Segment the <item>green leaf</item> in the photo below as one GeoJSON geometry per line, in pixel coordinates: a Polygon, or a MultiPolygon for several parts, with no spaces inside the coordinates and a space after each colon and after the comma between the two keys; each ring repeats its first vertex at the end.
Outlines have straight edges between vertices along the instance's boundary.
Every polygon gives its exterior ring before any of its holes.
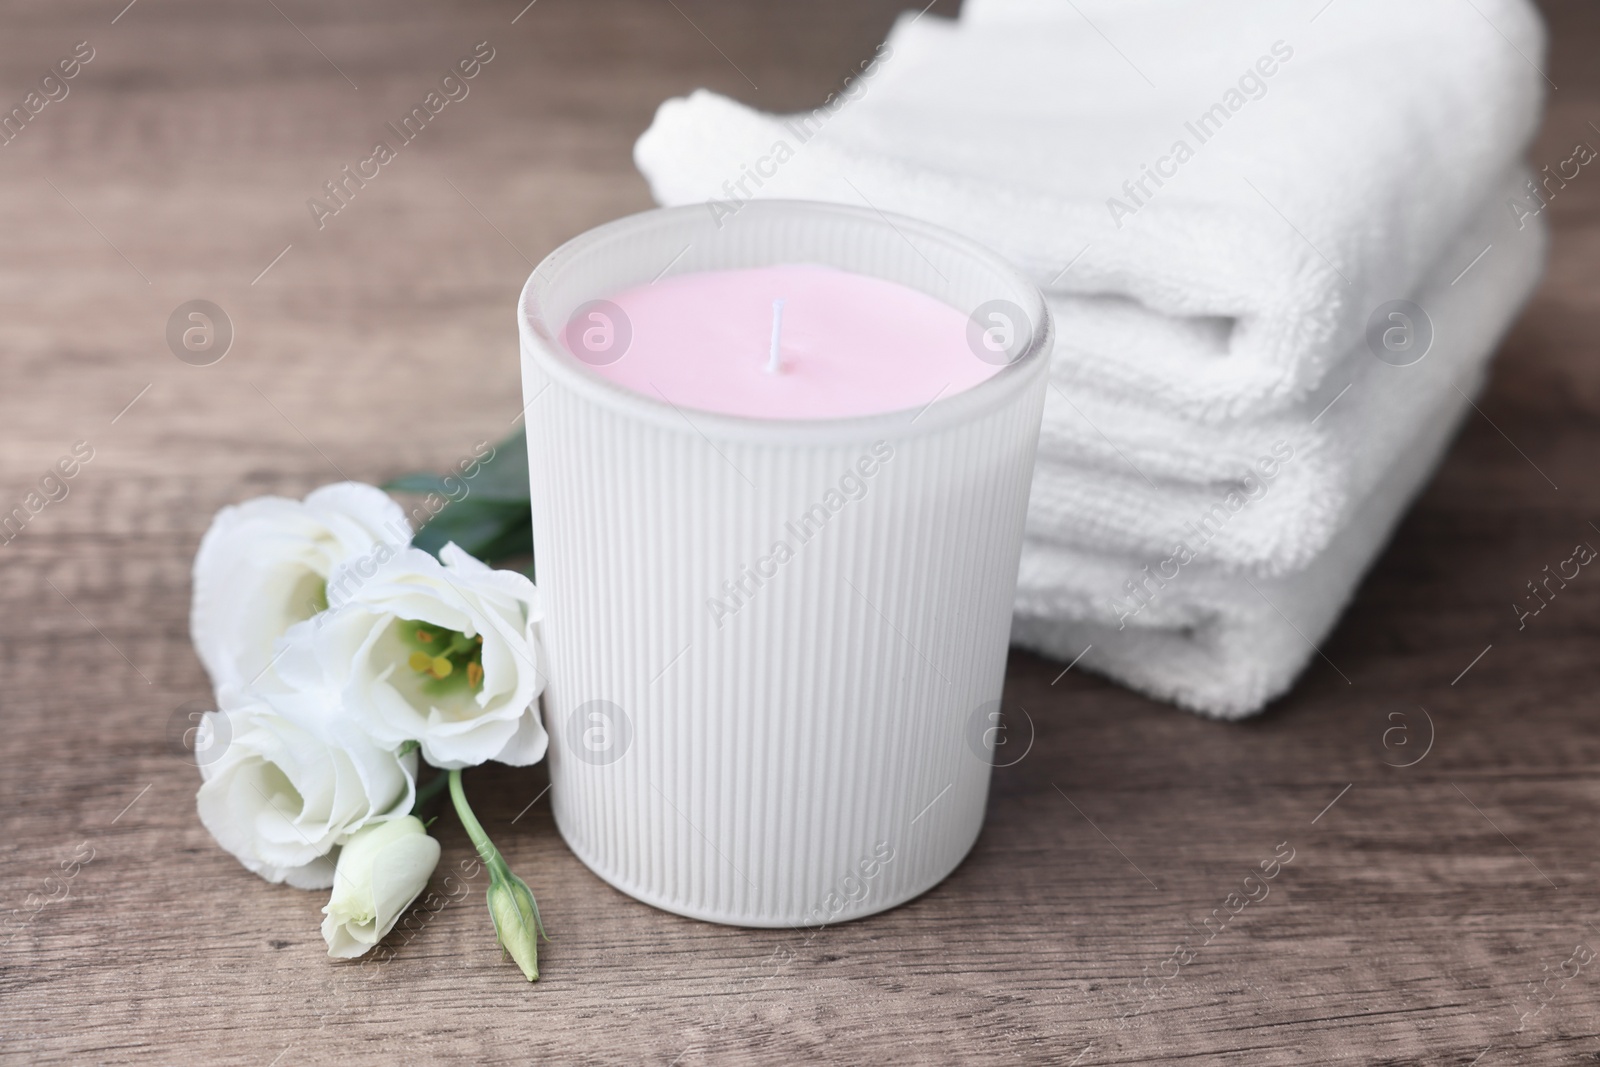
{"type": "Polygon", "coordinates": [[[481,502],[468,498],[448,505],[418,530],[412,543],[436,556],[445,543],[453,542],[470,554],[487,562],[515,553],[516,547],[531,553],[531,520],[526,503],[516,504],[481,502]],[[509,539],[508,532],[527,530],[523,538],[509,539]]]}
{"type": "Polygon", "coordinates": [[[475,498],[479,501],[501,503],[526,503],[530,497],[528,460],[525,431],[520,428],[495,446],[490,459],[478,462],[471,476],[459,472],[443,475],[415,472],[399,476],[382,485],[386,491],[420,494],[437,494],[458,503],[475,498]]]}
{"type": "Polygon", "coordinates": [[[433,493],[443,496],[448,496],[447,488],[442,477],[422,472],[416,472],[399,476],[381,485],[384,491],[410,493],[421,495],[433,493]]]}
{"type": "MultiPolygon", "coordinates": [[[[533,552],[533,538],[530,514],[524,512],[518,521],[507,524],[496,538],[482,546],[482,554],[479,558],[496,565],[505,560],[531,556],[533,552]]],[[[532,578],[530,565],[529,577],[532,578]]]]}
{"type": "MultiPolygon", "coordinates": [[[[443,508],[418,531],[412,543],[436,556],[445,544],[453,542],[468,553],[489,563],[533,555],[529,472],[525,431],[521,427],[497,445],[490,459],[479,462],[471,477],[458,473],[443,476],[422,472],[403,474],[384,484],[386,491],[424,495],[434,494],[448,501],[443,508]]],[[[526,571],[532,577],[532,566],[526,571]]]]}
{"type": "Polygon", "coordinates": [[[476,495],[485,500],[525,502],[530,498],[528,455],[524,429],[520,427],[496,446],[493,458],[481,464],[478,474],[468,481],[469,496],[476,495]]]}

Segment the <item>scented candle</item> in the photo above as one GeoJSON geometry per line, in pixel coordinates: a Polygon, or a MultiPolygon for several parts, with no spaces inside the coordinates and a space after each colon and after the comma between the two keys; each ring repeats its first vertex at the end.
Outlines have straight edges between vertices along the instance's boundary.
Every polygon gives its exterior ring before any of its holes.
{"type": "Polygon", "coordinates": [[[520,325],[537,578],[544,602],[548,682],[543,698],[555,822],[574,853],[604,880],[640,900],[683,915],[748,926],[813,925],[868,915],[927,891],[958,865],[981,829],[990,769],[991,715],[1001,694],[1023,526],[1046,384],[1051,327],[1041,294],[1018,272],[979,245],[923,222],[835,205],[765,200],[719,221],[704,205],[645,212],[580,235],[542,261],[523,290],[520,325]]]}

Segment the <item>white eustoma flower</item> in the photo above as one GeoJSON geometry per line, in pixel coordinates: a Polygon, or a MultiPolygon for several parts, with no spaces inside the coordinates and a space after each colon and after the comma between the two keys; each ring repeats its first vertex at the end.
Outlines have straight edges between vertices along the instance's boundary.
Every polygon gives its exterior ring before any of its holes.
{"type": "Polygon", "coordinates": [[[545,686],[537,627],[543,615],[536,587],[522,574],[488,567],[451,543],[435,558],[420,549],[406,548],[369,578],[350,583],[344,570],[337,568],[328,585],[337,594],[329,613],[290,628],[277,672],[292,687],[325,677],[340,690],[345,707],[379,743],[395,746],[411,739],[420,742],[423,757],[435,767],[455,769],[494,760],[521,767],[544,757],[548,739],[539,719],[536,701],[545,686]]]}
{"type": "Polygon", "coordinates": [[[354,834],[340,851],[330,902],[323,910],[322,932],[332,958],[350,958],[363,955],[382,940],[425,887],[436,866],[442,849],[418,818],[409,816],[368,826],[354,834]]]}
{"type": "Polygon", "coordinates": [[[415,797],[416,753],[402,754],[374,742],[349,716],[340,713],[336,692],[316,691],[232,696],[232,706],[204,715],[199,748],[218,753],[200,766],[204,781],[197,795],[199,818],[218,843],[252,871],[271,882],[285,882],[299,888],[325,888],[333,883],[334,863],[328,853],[366,825],[406,816],[415,797]]]}
{"type": "Polygon", "coordinates": [[[318,488],[301,501],[268,495],[220,510],[202,540],[194,563],[190,634],[197,651],[218,692],[262,683],[274,656],[274,644],[293,623],[312,617],[327,606],[326,581],[336,566],[345,565],[354,574],[372,572],[410,542],[412,532],[403,509],[380,489],[348,481],[318,488]]]}

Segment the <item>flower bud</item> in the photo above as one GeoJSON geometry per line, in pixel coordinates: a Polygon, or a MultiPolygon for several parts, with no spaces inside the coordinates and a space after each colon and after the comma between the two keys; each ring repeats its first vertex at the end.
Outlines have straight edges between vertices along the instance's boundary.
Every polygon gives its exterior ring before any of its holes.
{"type": "Polygon", "coordinates": [[[536,902],[530,889],[522,880],[508,871],[493,876],[487,894],[489,908],[499,942],[510,955],[530,982],[537,980],[537,937],[543,934],[536,902]]]}
{"type": "Polygon", "coordinates": [[[440,846],[416,817],[410,815],[368,826],[355,833],[343,847],[337,863],[331,900],[324,909],[322,932],[332,957],[345,958],[360,956],[376,945],[391,929],[425,887],[440,857],[440,846]]]}

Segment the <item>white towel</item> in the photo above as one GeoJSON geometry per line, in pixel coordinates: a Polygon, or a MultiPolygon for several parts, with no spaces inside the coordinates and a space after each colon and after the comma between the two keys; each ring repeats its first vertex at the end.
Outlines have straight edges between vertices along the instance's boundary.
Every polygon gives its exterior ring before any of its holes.
{"type": "MultiPolygon", "coordinates": [[[[1306,566],[1328,544],[1387,471],[1430,406],[1461,377],[1463,366],[1488,354],[1476,345],[1438,344],[1416,365],[1400,369],[1378,361],[1364,335],[1336,362],[1319,389],[1295,405],[1271,415],[1216,424],[1181,419],[1054,380],[1047,402],[1029,517],[1029,534],[1043,542],[1097,552],[1157,554],[1230,493],[1259,498],[1218,528],[1206,551],[1209,561],[1276,575],[1306,566]],[[1263,494],[1259,463],[1285,441],[1294,458],[1268,466],[1278,469],[1263,494]]],[[[1513,245],[1539,246],[1539,230],[1506,208],[1527,179],[1520,166],[1500,186],[1448,248],[1421,292],[1398,292],[1389,296],[1412,299],[1431,314],[1435,304],[1463,291],[1477,292],[1497,332],[1527,294],[1528,283],[1513,245]]],[[[1426,319],[1412,325],[1426,331],[1426,319]]]]}
{"type": "Polygon", "coordinates": [[[1192,419],[1266,415],[1304,400],[1359,337],[1374,306],[1417,288],[1471,213],[1521,155],[1536,125],[1543,87],[1541,25],[1526,0],[1251,0],[1175,4],[1167,0],[1083,0],[1067,6],[1027,0],[969,0],[959,23],[908,14],[846,91],[850,101],[789,118],[761,114],[707,91],[664,103],[635,148],[635,160],[663,204],[718,200],[708,209],[735,225],[739,203],[754,196],[789,196],[863,204],[937,221],[1001,251],[1057,296],[1059,376],[1078,387],[1192,419]]]}
{"type": "MultiPolygon", "coordinates": [[[[1195,558],[1160,583],[1146,577],[1145,567],[1159,579],[1170,554],[1106,553],[1062,548],[1030,538],[1024,549],[1013,638],[1018,644],[1070,661],[1083,654],[1081,664],[1144,693],[1220,718],[1242,718],[1283,692],[1311,659],[1413,495],[1426,480],[1485,376],[1485,367],[1499,338],[1540,277],[1546,240],[1543,224],[1537,221],[1495,246],[1455,284],[1453,262],[1415,297],[1434,323],[1434,346],[1418,364],[1392,367],[1369,356],[1349,390],[1322,420],[1342,423],[1345,438],[1356,442],[1366,435],[1389,442],[1366,458],[1374,480],[1330,542],[1299,570],[1272,577],[1235,570],[1195,544],[1195,558]],[[1127,592],[1129,581],[1143,584],[1148,603],[1127,592]]],[[[1226,522],[1229,529],[1273,498],[1273,486],[1226,522]]]]}

